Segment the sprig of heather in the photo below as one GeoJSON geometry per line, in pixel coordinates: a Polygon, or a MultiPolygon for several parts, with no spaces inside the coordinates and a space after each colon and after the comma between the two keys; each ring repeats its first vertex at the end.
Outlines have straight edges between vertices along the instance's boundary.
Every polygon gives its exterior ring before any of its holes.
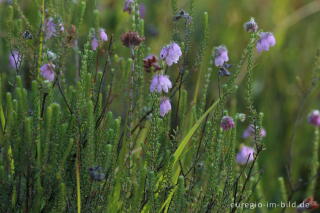
{"type": "Polygon", "coordinates": [[[287,202],[288,200],[288,195],[284,179],[283,177],[279,177],[278,180],[279,186],[280,184],[281,199],[282,201],[287,202]]]}
{"type": "MultiPolygon", "coordinates": [[[[319,157],[318,153],[319,149],[319,140],[320,142],[319,135],[319,130],[320,122],[318,122],[316,126],[315,124],[314,131],[314,137],[312,151],[312,158],[311,163],[312,161],[309,177],[309,183],[306,192],[306,197],[308,196],[312,196],[315,194],[316,188],[316,183],[317,179],[313,177],[315,177],[317,176],[319,167],[319,157]]],[[[320,120],[320,118],[317,119],[320,120]]]]}

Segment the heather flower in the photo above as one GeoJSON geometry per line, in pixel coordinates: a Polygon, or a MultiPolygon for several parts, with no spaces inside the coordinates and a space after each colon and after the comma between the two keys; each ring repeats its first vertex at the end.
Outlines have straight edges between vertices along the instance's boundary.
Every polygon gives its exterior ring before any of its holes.
{"type": "Polygon", "coordinates": [[[153,55],[151,55],[147,56],[147,57],[143,59],[144,65],[144,67],[147,72],[151,72],[152,70],[157,71],[161,69],[158,63],[158,59],[157,57],[153,55]]]}
{"type": "Polygon", "coordinates": [[[163,118],[170,110],[171,112],[171,104],[169,99],[167,98],[163,98],[160,102],[160,114],[163,118]]]}
{"type": "Polygon", "coordinates": [[[309,114],[308,118],[308,122],[313,125],[319,127],[320,125],[320,111],[318,110],[314,110],[309,114]]]}
{"type": "Polygon", "coordinates": [[[145,38],[144,37],[140,37],[140,35],[136,32],[130,32],[132,31],[128,32],[123,34],[122,33],[121,40],[124,46],[131,48],[137,46],[139,46],[141,42],[145,40],[145,38]]]}
{"type": "Polygon", "coordinates": [[[91,47],[93,51],[94,49],[94,51],[98,48],[99,44],[99,42],[97,38],[95,37],[93,37],[91,41],[91,47]]]}
{"type": "Polygon", "coordinates": [[[226,131],[230,129],[235,127],[235,124],[233,118],[229,116],[224,116],[222,119],[221,123],[220,125],[222,129],[226,131]]]}
{"type": "Polygon", "coordinates": [[[100,29],[99,32],[100,39],[103,41],[107,41],[108,39],[108,37],[104,29],[100,29]]]}
{"type": "Polygon", "coordinates": [[[270,47],[274,46],[276,43],[276,41],[274,35],[270,32],[261,32],[259,35],[260,39],[257,42],[256,48],[259,53],[263,51],[268,51],[270,47]]]}
{"type": "Polygon", "coordinates": [[[174,42],[164,47],[163,48],[160,53],[160,58],[166,61],[167,65],[170,66],[174,63],[178,63],[178,61],[180,57],[182,54],[180,46],[176,43],[174,42]]]}
{"type": "MultiPolygon", "coordinates": [[[[242,137],[245,138],[254,137],[255,133],[255,129],[254,124],[253,126],[252,124],[248,126],[247,129],[244,130],[242,137]]],[[[266,135],[266,130],[264,128],[260,128],[260,137],[265,137],[266,135]]]]}
{"type": "Polygon", "coordinates": [[[141,3],[139,6],[139,12],[140,18],[144,19],[145,17],[146,12],[146,8],[145,4],[141,3]]]}
{"type": "Polygon", "coordinates": [[[15,50],[11,52],[9,56],[9,62],[12,68],[16,69],[20,67],[22,59],[22,57],[20,53],[17,51],[15,50]]]}
{"type": "Polygon", "coordinates": [[[55,77],[54,68],[55,70],[55,65],[50,63],[48,64],[43,64],[45,65],[41,66],[40,71],[40,75],[41,73],[42,77],[49,81],[53,81],[55,77]]]}
{"type": "Polygon", "coordinates": [[[95,167],[89,168],[89,174],[92,180],[97,181],[103,181],[105,179],[105,175],[101,170],[103,169],[99,166],[97,166],[95,167]]]}
{"type": "Polygon", "coordinates": [[[258,30],[258,26],[254,19],[255,18],[251,18],[249,21],[244,24],[244,29],[248,32],[257,32],[258,30]]]}
{"type": "Polygon", "coordinates": [[[226,47],[222,45],[221,45],[217,47],[216,46],[214,53],[214,58],[215,66],[220,67],[222,67],[226,61],[227,62],[229,60],[228,53],[228,51],[226,47]]]}
{"type": "Polygon", "coordinates": [[[56,29],[57,25],[54,22],[53,18],[49,17],[51,18],[48,18],[45,22],[45,39],[47,40],[54,36],[56,36],[57,31],[56,29]]]}
{"type": "Polygon", "coordinates": [[[236,160],[238,164],[242,165],[246,165],[245,164],[250,162],[254,160],[254,155],[255,151],[254,148],[248,146],[242,145],[239,151],[236,156],[236,160]]]}
{"type": "Polygon", "coordinates": [[[123,6],[123,11],[130,13],[132,12],[132,8],[133,6],[134,0],[125,0],[124,7],[123,6]]]}
{"type": "Polygon", "coordinates": [[[150,92],[156,92],[160,93],[163,92],[168,93],[168,91],[171,87],[172,89],[172,84],[167,75],[161,75],[155,74],[153,78],[150,87],[150,92]]]}

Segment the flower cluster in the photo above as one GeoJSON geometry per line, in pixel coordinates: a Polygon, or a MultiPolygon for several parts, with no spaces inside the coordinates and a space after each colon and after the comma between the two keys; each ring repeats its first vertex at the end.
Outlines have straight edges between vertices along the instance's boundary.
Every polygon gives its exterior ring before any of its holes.
{"type": "Polygon", "coordinates": [[[174,43],[169,44],[162,48],[161,52],[160,53],[160,58],[164,60],[168,66],[172,66],[174,63],[178,63],[180,56],[182,56],[182,52],[180,47],[177,43],[173,42],[174,43]]]}
{"type": "Polygon", "coordinates": [[[156,74],[155,76],[154,74],[150,87],[150,92],[155,92],[162,93],[160,92],[168,93],[169,89],[170,89],[172,88],[172,84],[168,76],[166,75],[162,75],[156,74]]]}
{"type": "Polygon", "coordinates": [[[236,156],[236,160],[238,164],[243,165],[244,165],[248,163],[253,161],[254,159],[254,155],[255,151],[254,148],[248,146],[242,145],[237,155],[236,156]]]}
{"type": "Polygon", "coordinates": [[[133,3],[134,5],[134,0],[125,0],[123,10],[124,12],[128,12],[130,14],[132,11],[133,3]]]}
{"type": "Polygon", "coordinates": [[[231,66],[232,65],[225,63],[229,61],[228,52],[227,48],[223,45],[221,45],[217,47],[216,46],[213,53],[214,61],[215,66],[219,68],[219,75],[222,76],[228,76],[232,74],[228,70],[231,66]]]}
{"type": "MultiPolygon", "coordinates": [[[[251,125],[248,126],[244,131],[242,136],[244,139],[252,137],[254,137],[256,133],[256,131],[258,128],[257,126],[255,131],[255,126],[251,124],[251,125]]],[[[264,128],[260,128],[260,137],[265,137],[266,135],[266,130],[264,128]]]]}
{"type": "Polygon", "coordinates": [[[55,71],[54,73],[55,65],[51,63],[47,63],[49,64],[43,64],[45,65],[41,66],[40,70],[40,74],[41,74],[43,78],[51,82],[54,80],[55,76],[55,71]]]}
{"type": "Polygon", "coordinates": [[[58,35],[59,32],[64,32],[64,27],[62,23],[56,23],[52,17],[48,17],[50,18],[46,19],[44,24],[45,38],[47,40],[58,35]]]}
{"type": "Polygon", "coordinates": [[[261,32],[260,34],[259,32],[259,37],[260,37],[258,41],[257,42],[256,48],[259,53],[263,51],[269,51],[270,47],[274,46],[276,43],[276,41],[274,35],[270,32],[261,32]]]}
{"type": "Polygon", "coordinates": [[[320,111],[318,110],[314,110],[309,114],[308,118],[308,122],[313,125],[317,127],[319,127],[320,125],[320,111]]]}
{"type": "Polygon", "coordinates": [[[108,37],[107,34],[104,29],[100,28],[102,29],[99,29],[99,40],[95,35],[92,37],[91,44],[92,51],[93,49],[94,51],[97,50],[98,46],[99,48],[99,43],[102,43],[108,41],[108,37]]]}
{"type": "Polygon", "coordinates": [[[219,45],[221,46],[216,47],[214,53],[214,60],[215,66],[220,67],[221,67],[225,64],[224,63],[229,61],[228,52],[227,48],[223,45],[219,45]]]}
{"type": "MultiPolygon", "coordinates": [[[[174,62],[175,63],[178,63],[179,59],[182,54],[180,46],[176,43],[172,43],[163,47],[160,53],[160,58],[165,61],[168,66],[172,66],[174,62]]],[[[150,85],[150,92],[164,93],[168,93],[170,88],[172,88],[172,84],[169,78],[169,76],[159,73],[158,73],[154,75],[150,85]]],[[[147,72],[151,72],[151,70],[158,71],[162,70],[161,69],[160,65],[159,67],[157,56],[151,55],[144,59],[144,68],[145,68],[147,72]]],[[[160,101],[160,115],[163,117],[172,109],[171,104],[169,98],[165,97],[162,97],[160,101]]]]}
{"type": "Polygon", "coordinates": [[[22,55],[19,53],[20,52],[15,50],[11,52],[9,56],[9,61],[10,65],[12,68],[17,69],[20,67],[22,60],[22,55]]]}
{"type": "MultiPolygon", "coordinates": [[[[151,82],[150,88],[150,92],[156,92],[160,93],[165,92],[163,93],[168,93],[169,89],[172,88],[172,84],[168,76],[166,75],[159,74],[155,74],[151,82]]],[[[171,112],[171,104],[169,99],[165,97],[161,99],[160,104],[160,114],[163,118],[170,110],[171,112]]]]}
{"type": "Polygon", "coordinates": [[[222,129],[225,130],[225,131],[235,127],[235,124],[233,118],[229,116],[224,116],[221,121],[221,125],[220,123],[222,129]]]}

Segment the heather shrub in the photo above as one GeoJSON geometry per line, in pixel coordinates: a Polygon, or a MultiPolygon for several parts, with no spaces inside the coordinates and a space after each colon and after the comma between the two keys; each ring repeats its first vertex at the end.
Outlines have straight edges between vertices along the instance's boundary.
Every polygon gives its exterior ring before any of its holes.
{"type": "MultiPolygon", "coordinates": [[[[278,149],[266,143],[270,131],[273,138],[277,124],[271,125],[273,104],[263,102],[264,96],[257,97],[257,80],[262,73],[259,68],[274,63],[278,42],[277,35],[272,27],[262,25],[249,15],[240,27],[238,45],[225,45],[224,35],[215,34],[217,42],[212,45],[210,16],[216,15],[194,8],[198,2],[192,0],[179,2],[172,0],[166,11],[169,23],[164,33],[170,35],[163,38],[159,34],[157,25],[150,27],[150,17],[155,17],[152,1],[133,0],[119,1],[73,1],[51,0],[22,1],[0,1],[1,69],[0,82],[0,212],[243,212],[293,212],[317,209],[317,185],[319,161],[319,139],[320,111],[307,102],[317,93],[319,74],[319,52],[315,56],[313,68],[305,81],[304,98],[297,104],[299,108],[292,129],[296,132],[301,124],[310,130],[300,132],[308,136],[308,152],[303,155],[310,160],[305,164],[288,161],[302,156],[292,152],[293,143],[299,135],[292,134],[287,139],[291,158],[278,161],[268,150],[278,149]],[[270,165],[282,171],[271,179],[270,165]],[[259,158],[264,152],[268,152],[267,160],[259,158]],[[105,15],[107,8],[115,9],[109,14],[105,15]],[[298,170],[308,165],[308,172],[298,170]],[[267,185],[276,185],[273,192],[267,185]],[[278,206],[269,206],[271,201],[278,206]],[[269,122],[266,129],[264,120],[269,122]]],[[[216,26],[223,31],[226,26],[216,26]]]]}

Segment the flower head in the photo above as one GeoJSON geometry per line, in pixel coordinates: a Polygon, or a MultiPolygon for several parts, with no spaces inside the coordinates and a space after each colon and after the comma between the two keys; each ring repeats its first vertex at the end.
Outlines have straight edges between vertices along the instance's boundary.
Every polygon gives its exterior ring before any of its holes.
{"type": "Polygon", "coordinates": [[[17,51],[15,50],[11,52],[9,56],[9,62],[12,68],[16,69],[20,67],[22,59],[22,57],[20,53],[17,51]]]}
{"type": "Polygon", "coordinates": [[[163,92],[168,93],[168,91],[171,87],[172,89],[172,84],[168,76],[166,75],[161,75],[156,74],[153,78],[150,87],[150,92],[156,92],[160,93],[163,92]]]}
{"type": "Polygon", "coordinates": [[[254,155],[255,151],[254,148],[248,146],[242,145],[239,151],[236,156],[236,160],[238,164],[243,165],[247,163],[248,161],[248,163],[254,160],[254,155]]]}
{"type": "Polygon", "coordinates": [[[104,29],[100,29],[99,32],[99,36],[102,41],[107,41],[108,39],[108,37],[104,29]]]}
{"type": "Polygon", "coordinates": [[[166,61],[167,65],[170,66],[174,63],[178,63],[178,61],[182,53],[180,46],[176,43],[174,42],[164,47],[163,48],[160,53],[160,58],[166,61]]]}
{"type": "Polygon", "coordinates": [[[226,61],[227,62],[229,60],[228,53],[228,51],[226,47],[222,45],[221,45],[217,47],[216,46],[214,53],[214,58],[215,66],[220,67],[222,67],[226,61]]]}
{"type": "Polygon", "coordinates": [[[170,110],[171,112],[171,104],[169,99],[167,98],[162,98],[160,102],[160,114],[163,118],[170,110]]]}
{"type": "Polygon", "coordinates": [[[122,34],[121,39],[122,42],[124,46],[131,48],[137,46],[139,46],[141,42],[142,42],[146,39],[145,38],[140,36],[137,32],[133,32],[129,31],[129,32],[122,34]]]}
{"type": "Polygon", "coordinates": [[[157,57],[153,55],[151,55],[147,56],[147,57],[143,59],[144,65],[144,67],[147,72],[151,72],[152,70],[157,71],[161,69],[158,63],[158,59],[157,57]]]}
{"type": "Polygon", "coordinates": [[[223,130],[225,130],[225,131],[235,127],[235,124],[233,118],[229,116],[224,116],[221,121],[221,124],[220,125],[223,130]]]}
{"type": "Polygon", "coordinates": [[[248,32],[257,32],[258,30],[258,26],[254,19],[255,18],[251,18],[249,21],[244,24],[244,29],[248,32]]]}
{"type": "Polygon", "coordinates": [[[259,53],[263,51],[268,51],[270,47],[274,46],[276,43],[276,41],[274,35],[270,32],[261,32],[259,35],[260,39],[257,42],[256,48],[259,53]]]}
{"type": "MultiPolygon", "coordinates": [[[[252,124],[248,126],[247,129],[244,130],[242,137],[245,138],[254,137],[255,133],[255,129],[254,124],[253,126],[252,124]]],[[[260,137],[265,137],[266,135],[266,130],[264,128],[260,128],[260,137]]],[[[256,128],[258,128],[257,126],[256,128]]]]}
{"type": "Polygon", "coordinates": [[[40,71],[40,75],[41,73],[42,77],[51,82],[52,81],[53,81],[55,77],[54,68],[55,70],[55,65],[50,63],[46,64],[45,63],[42,67],[41,65],[40,71]]]}
{"type": "Polygon", "coordinates": [[[132,12],[132,8],[133,6],[134,0],[125,0],[124,4],[123,11],[130,13],[132,12]]]}
{"type": "Polygon", "coordinates": [[[139,14],[141,19],[144,19],[146,14],[146,8],[145,4],[141,3],[139,6],[139,14]]]}
{"type": "Polygon", "coordinates": [[[98,48],[99,44],[99,42],[97,38],[95,37],[93,37],[91,41],[91,47],[93,51],[94,49],[94,51],[98,48]]]}
{"type": "Polygon", "coordinates": [[[313,125],[319,127],[320,125],[320,111],[318,110],[314,110],[309,114],[308,118],[308,122],[313,125]]]}
{"type": "Polygon", "coordinates": [[[54,36],[56,36],[57,31],[56,28],[57,26],[54,21],[52,17],[51,17],[47,19],[46,18],[45,25],[45,39],[47,40],[54,36]]]}

